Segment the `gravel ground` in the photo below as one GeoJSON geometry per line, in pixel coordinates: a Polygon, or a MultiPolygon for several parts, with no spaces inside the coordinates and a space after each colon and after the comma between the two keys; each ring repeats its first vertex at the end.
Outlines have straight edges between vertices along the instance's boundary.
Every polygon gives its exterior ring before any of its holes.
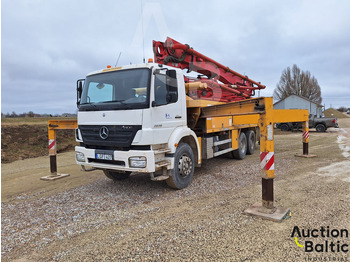
{"type": "MultiPolygon", "coordinates": [[[[64,188],[63,179],[54,182],[57,186],[57,190],[45,191],[45,182],[42,190],[25,191],[2,202],[2,243],[1,248],[3,261],[205,261],[304,261],[308,256],[325,258],[328,253],[318,253],[306,254],[301,248],[297,247],[291,235],[294,225],[305,228],[318,228],[325,226],[350,229],[349,215],[350,199],[350,164],[349,157],[344,153],[344,142],[349,130],[330,130],[327,134],[311,133],[311,144],[310,153],[319,155],[314,159],[295,158],[293,154],[301,151],[301,133],[276,134],[275,139],[275,201],[277,206],[289,207],[292,211],[292,217],[280,223],[276,223],[244,215],[243,210],[261,199],[259,160],[258,152],[242,161],[232,160],[224,157],[206,161],[202,167],[197,169],[192,184],[184,190],[176,191],[168,188],[164,182],[152,182],[147,175],[136,175],[127,180],[117,183],[105,178],[101,171],[85,173],[78,171],[76,166],[67,164],[62,168],[71,174],[67,181],[75,176],[89,177],[91,182],[64,188]],[[343,166],[330,175],[326,168],[339,162],[343,166]]],[[[35,170],[36,166],[26,167],[21,166],[22,160],[15,163],[22,174],[26,168],[35,170]]],[[[350,259],[346,253],[331,254],[338,259],[350,259]]],[[[1,165],[6,175],[7,169],[15,165],[1,165]]],[[[64,153],[66,157],[74,157],[73,153],[64,153]]],[[[43,162],[49,160],[42,158],[43,162]]]]}

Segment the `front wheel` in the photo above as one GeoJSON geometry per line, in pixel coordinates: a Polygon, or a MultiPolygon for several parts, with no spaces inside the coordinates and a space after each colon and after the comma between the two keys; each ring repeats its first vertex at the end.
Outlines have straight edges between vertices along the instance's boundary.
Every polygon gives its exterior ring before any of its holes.
{"type": "Polygon", "coordinates": [[[120,172],[108,170],[103,170],[103,171],[107,178],[108,178],[115,181],[125,180],[125,179],[129,178],[130,174],[132,173],[130,172],[120,172]]]}
{"type": "Polygon", "coordinates": [[[171,172],[171,176],[165,181],[171,188],[178,189],[182,189],[186,187],[191,183],[194,172],[195,163],[194,156],[192,149],[188,144],[182,143],[177,148],[175,152],[174,161],[174,168],[171,172]]]}

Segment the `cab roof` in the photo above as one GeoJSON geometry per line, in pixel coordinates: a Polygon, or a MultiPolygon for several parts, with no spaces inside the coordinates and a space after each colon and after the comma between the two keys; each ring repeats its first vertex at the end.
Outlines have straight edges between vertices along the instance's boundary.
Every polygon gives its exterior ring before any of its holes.
{"type": "Polygon", "coordinates": [[[156,63],[143,63],[141,64],[134,64],[122,66],[116,67],[108,67],[104,69],[101,69],[96,71],[90,72],[87,76],[98,74],[105,73],[113,71],[123,70],[130,69],[145,68],[149,68],[149,69],[153,67],[166,68],[176,69],[176,68],[169,66],[164,65],[156,63]]]}

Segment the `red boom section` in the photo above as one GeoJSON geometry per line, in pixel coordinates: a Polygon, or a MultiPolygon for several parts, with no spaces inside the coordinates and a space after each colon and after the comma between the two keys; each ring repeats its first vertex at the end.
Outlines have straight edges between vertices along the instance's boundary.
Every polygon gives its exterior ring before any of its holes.
{"type": "Polygon", "coordinates": [[[165,42],[153,41],[153,49],[156,63],[168,65],[179,68],[188,70],[188,72],[194,71],[205,76],[200,76],[197,80],[188,78],[184,78],[186,83],[199,81],[207,84],[207,88],[190,92],[190,96],[195,99],[205,99],[226,102],[247,99],[254,95],[256,89],[265,89],[265,86],[257,82],[250,79],[246,76],[242,75],[196,51],[188,45],[182,44],[168,37],[165,42]]]}

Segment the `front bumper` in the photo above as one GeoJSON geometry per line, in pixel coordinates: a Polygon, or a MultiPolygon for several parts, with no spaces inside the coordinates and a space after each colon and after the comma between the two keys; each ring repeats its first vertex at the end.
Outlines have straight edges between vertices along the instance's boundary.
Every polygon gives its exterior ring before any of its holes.
{"type": "Polygon", "coordinates": [[[78,161],[76,158],[76,163],[80,165],[89,166],[94,167],[100,169],[108,169],[112,170],[125,171],[145,173],[152,173],[156,171],[155,160],[155,155],[153,150],[148,150],[142,151],[138,150],[120,151],[110,151],[113,155],[113,160],[109,161],[110,160],[102,160],[96,159],[96,151],[100,151],[102,150],[89,149],[79,146],[75,146],[75,152],[84,154],[83,161],[78,161]],[[132,167],[129,164],[129,159],[135,157],[146,157],[146,166],[142,168],[132,167]]]}

